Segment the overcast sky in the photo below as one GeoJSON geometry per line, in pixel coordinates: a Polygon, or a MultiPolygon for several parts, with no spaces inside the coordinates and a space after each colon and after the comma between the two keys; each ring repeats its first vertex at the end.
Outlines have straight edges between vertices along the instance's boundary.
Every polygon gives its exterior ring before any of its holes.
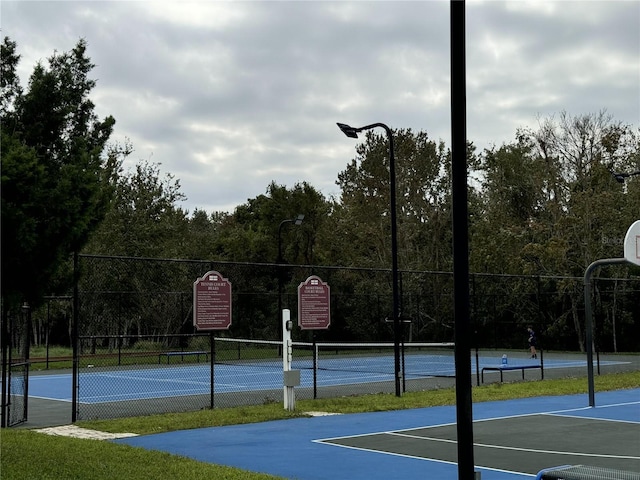
{"type": "MultiPolygon", "coordinates": [[[[135,150],[127,165],[148,159],[179,179],[187,201],[179,205],[187,210],[228,211],[265,192],[270,181],[290,187],[305,180],[328,197],[340,193],[334,181],[354,156],[357,141],[344,136],[334,124],[341,122],[357,126],[381,122],[393,128],[411,128],[450,145],[449,1],[228,1],[1,1],[2,34],[17,42],[21,56],[20,73],[24,88],[35,64],[58,52],[70,51],[81,37],[88,41],[88,55],[96,65],[91,76],[99,81],[91,96],[99,116],[113,115],[117,122],[112,140],[130,140],[135,150]]],[[[640,127],[640,1],[467,1],[467,137],[481,148],[513,142],[517,127],[537,127],[539,118],[566,111],[574,116],[606,110],[618,121],[640,127]]]]}

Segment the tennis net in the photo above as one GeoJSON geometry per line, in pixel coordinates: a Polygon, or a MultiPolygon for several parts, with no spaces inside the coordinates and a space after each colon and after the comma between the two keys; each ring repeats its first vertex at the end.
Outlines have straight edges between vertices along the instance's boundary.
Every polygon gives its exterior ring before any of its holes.
{"type": "MultiPolygon", "coordinates": [[[[376,374],[393,376],[395,368],[395,347],[393,343],[379,342],[322,342],[314,343],[293,341],[292,368],[302,370],[327,371],[376,374]]],[[[400,353],[401,369],[404,373],[405,378],[442,377],[455,377],[454,343],[421,343],[413,342],[400,344],[400,353]]],[[[254,340],[216,337],[216,363],[237,364],[277,368],[282,366],[282,342],[274,340],[254,340]]]]}
{"type": "MultiPolygon", "coordinates": [[[[245,365],[282,368],[282,341],[272,340],[259,340],[221,337],[215,339],[216,363],[232,365],[236,364],[245,365]]],[[[295,363],[292,368],[302,369],[312,368],[312,343],[293,342],[295,363]]]]}
{"type": "MultiPolygon", "coordinates": [[[[371,373],[377,373],[383,375],[394,375],[395,367],[395,345],[391,343],[330,343],[316,343],[314,357],[316,368],[322,370],[371,373]]],[[[439,376],[448,377],[455,376],[454,354],[453,343],[412,343],[400,344],[400,355],[401,369],[404,373],[404,378],[418,378],[439,376]]]]}

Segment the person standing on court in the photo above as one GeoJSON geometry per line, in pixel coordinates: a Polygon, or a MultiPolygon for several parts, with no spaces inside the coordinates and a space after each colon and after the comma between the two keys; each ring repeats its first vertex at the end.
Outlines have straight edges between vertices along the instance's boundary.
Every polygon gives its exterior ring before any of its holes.
{"type": "Polygon", "coordinates": [[[528,342],[531,355],[531,358],[537,358],[537,352],[536,348],[537,342],[535,333],[531,326],[529,326],[528,328],[527,326],[528,336],[528,342]]]}

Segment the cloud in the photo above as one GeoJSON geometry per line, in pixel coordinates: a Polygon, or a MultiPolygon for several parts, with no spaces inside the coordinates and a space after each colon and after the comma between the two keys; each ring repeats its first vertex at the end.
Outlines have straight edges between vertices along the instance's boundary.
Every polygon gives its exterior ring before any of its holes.
{"type": "MultiPolygon", "coordinates": [[[[20,73],[25,86],[35,63],[58,51],[69,51],[81,37],[87,40],[98,84],[92,97],[100,116],[113,115],[117,122],[113,140],[130,139],[136,151],[130,160],[151,159],[180,180],[187,210],[228,211],[264,192],[271,181],[290,187],[304,180],[328,195],[339,193],[334,181],[354,156],[356,142],[345,138],[334,124],[338,121],[359,125],[382,121],[392,127],[427,131],[432,139],[450,142],[449,4],[445,1],[296,1],[179,2],[171,1],[8,1],[3,2],[3,33],[17,42],[22,59],[20,73]]],[[[481,148],[513,141],[517,127],[536,126],[537,118],[564,110],[576,115],[607,109],[617,120],[638,126],[640,117],[640,3],[636,1],[557,1],[467,1],[467,90],[468,138],[481,148]]]]}

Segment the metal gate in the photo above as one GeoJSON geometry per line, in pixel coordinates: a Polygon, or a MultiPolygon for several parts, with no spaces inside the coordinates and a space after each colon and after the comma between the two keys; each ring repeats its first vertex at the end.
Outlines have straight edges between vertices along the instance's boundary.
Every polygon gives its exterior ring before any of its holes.
{"type": "Polygon", "coordinates": [[[2,370],[1,427],[11,427],[26,422],[28,413],[28,397],[30,330],[30,306],[26,303],[17,314],[7,311],[3,304],[2,313],[2,370]]]}

